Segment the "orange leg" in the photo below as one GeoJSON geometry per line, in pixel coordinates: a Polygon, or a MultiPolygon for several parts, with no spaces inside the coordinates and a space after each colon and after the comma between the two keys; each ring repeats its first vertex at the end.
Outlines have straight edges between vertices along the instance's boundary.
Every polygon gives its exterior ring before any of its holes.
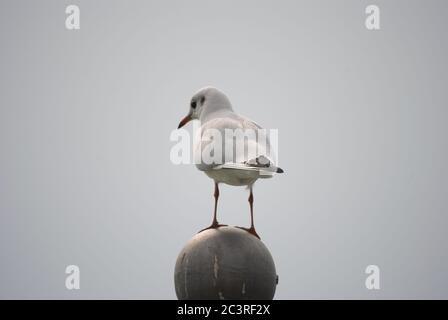
{"type": "Polygon", "coordinates": [[[200,232],[210,229],[214,229],[218,228],[222,226],[226,226],[228,225],[220,224],[218,223],[217,218],[217,207],[219,195],[219,192],[218,183],[215,182],[215,186],[214,197],[215,199],[214,212],[212,224],[210,226],[199,231],[200,232]]]}
{"type": "Polygon", "coordinates": [[[260,239],[260,238],[256,231],[254,226],[253,211],[253,195],[252,186],[250,186],[250,194],[248,199],[250,206],[251,220],[251,224],[250,228],[237,227],[239,228],[247,231],[253,235],[260,239]]]}

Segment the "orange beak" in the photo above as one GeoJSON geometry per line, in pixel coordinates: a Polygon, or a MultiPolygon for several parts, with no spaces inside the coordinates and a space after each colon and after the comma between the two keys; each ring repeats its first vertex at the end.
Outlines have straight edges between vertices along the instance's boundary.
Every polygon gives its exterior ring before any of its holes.
{"type": "Polygon", "coordinates": [[[189,114],[183,118],[179,124],[177,129],[180,129],[181,128],[190,121],[192,120],[191,115],[189,114]]]}

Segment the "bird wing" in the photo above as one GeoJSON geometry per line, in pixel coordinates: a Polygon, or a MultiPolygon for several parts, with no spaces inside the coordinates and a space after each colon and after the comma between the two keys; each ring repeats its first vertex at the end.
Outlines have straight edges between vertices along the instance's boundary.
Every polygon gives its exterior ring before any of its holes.
{"type": "Polygon", "coordinates": [[[271,149],[269,138],[266,131],[259,125],[251,120],[233,113],[231,113],[223,117],[215,118],[208,121],[202,125],[195,142],[195,146],[196,164],[199,170],[222,169],[229,169],[252,170],[262,172],[277,172],[277,168],[274,164],[273,158],[276,158],[271,149]],[[215,147],[221,146],[221,155],[213,154],[214,162],[204,161],[203,157],[210,152],[212,141],[215,147]],[[226,135],[225,129],[235,130],[240,128],[241,132],[253,131],[255,135],[232,136],[226,135]],[[244,146],[244,152],[238,152],[237,146],[244,146]],[[214,135],[220,135],[222,141],[217,141],[214,135]],[[245,150],[252,150],[252,153],[245,150]]]}

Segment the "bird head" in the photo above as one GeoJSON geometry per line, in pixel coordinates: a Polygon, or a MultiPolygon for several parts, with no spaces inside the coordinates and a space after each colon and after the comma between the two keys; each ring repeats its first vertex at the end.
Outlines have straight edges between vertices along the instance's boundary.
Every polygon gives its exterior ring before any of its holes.
{"type": "Polygon", "coordinates": [[[225,94],[217,89],[213,87],[205,87],[196,92],[191,99],[189,110],[188,114],[181,120],[178,126],[178,129],[182,127],[190,121],[195,119],[199,120],[203,119],[208,115],[214,112],[222,110],[228,110],[232,111],[232,107],[229,100],[225,94]]]}

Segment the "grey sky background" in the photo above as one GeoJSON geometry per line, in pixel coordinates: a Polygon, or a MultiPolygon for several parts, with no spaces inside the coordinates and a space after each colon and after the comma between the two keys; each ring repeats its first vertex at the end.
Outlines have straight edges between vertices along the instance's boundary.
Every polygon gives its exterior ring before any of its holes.
{"type": "MultiPolygon", "coordinates": [[[[269,128],[279,129],[279,164],[287,173],[255,184],[255,222],[259,233],[273,255],[280,280],[276,294],[276,299],[341,298],[448,298],[447,216],[448,188],[447,66],[446,1],[165,1],[5,1],[0,1],[0,298],[113,298],[174,299],[173,269],[178,252],[196,232],[210,223],[213,206],[213,182],[192,165],[174,166],[170,161],[170,134],[187,111],[190,98],[201,86],[213,85],[227,93],[236,111],[269,128]],[[366,6],[373,3],[381,8],[381,31],[368,31],[364,25],[366,6]],[[81,30],[71,31],[65,29],[65,6],[76,3],[81,9],[81,30]],[[366,290],[364,269],[371,263],[381,268],[381,291],[366,290]],[[69,291],[65,288],[65,267],[73,263],[81,268],[81,289],[69,291]]],[[[246,189],[223,185],[219,208],[220,221],[234,225],[250,225],[246,189]]]]}

